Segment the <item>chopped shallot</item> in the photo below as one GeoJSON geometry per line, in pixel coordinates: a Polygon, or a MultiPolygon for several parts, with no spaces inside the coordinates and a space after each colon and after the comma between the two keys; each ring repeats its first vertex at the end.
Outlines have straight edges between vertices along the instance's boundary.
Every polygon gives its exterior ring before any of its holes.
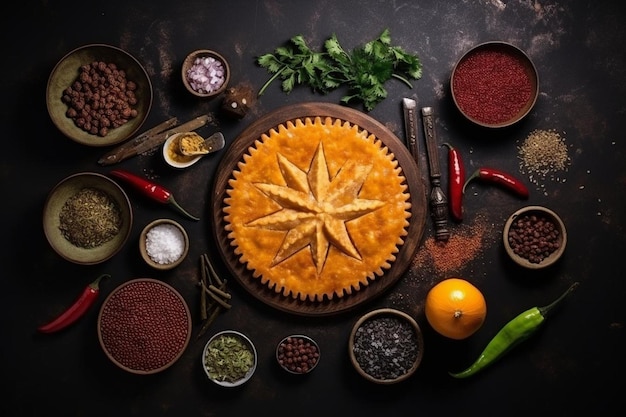
{"type": "Polygon", "coordinates": [[[187,80],[192,89],[201,94],[207,94],[215,92],[222,86],[225,81],[225,71],[223,63],[219,60],[213,57],[199,57],[195,59],[193,64],[187,72],[187,80]]]}

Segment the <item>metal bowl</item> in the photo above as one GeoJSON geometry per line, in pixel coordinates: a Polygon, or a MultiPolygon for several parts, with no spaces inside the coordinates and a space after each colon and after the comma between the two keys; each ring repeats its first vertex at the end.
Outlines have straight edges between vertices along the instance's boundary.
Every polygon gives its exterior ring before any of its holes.
{"type": "Polygon", "coordinates": [[[43,227],[46,238],[54,251],[65,259],[73,263],[87,265],[100,263],[109,259],[119,252],[127,241],[131,232],[133,217],[131,205],[127,195],[118,184],[106,176],[93,172],[81,172],[69,176],[62,180],[51,190],[44,204],[43,217],[43,227]],[[87,247],[76,245],[66,238],[61,229],[61,213],[66,202],[85,188],[92,188],[106,193],[117,205],[121,219],[121,225],[118,233],[109,240],[94,247],[87,247]]]}
{"type": "Polygon", "coordinates": [[[201,361],[202,367],[208,378],[214,383],[220,386],[227,387],[236,387],[248,382],[256,370],[258,360],[256,348],[253,343],[247,336],[240,332],[232,330],[224,330],[213,335],[208,341],[203,349],[201,361]],[[228,359],[230,356],[226,351],[232,348],[230,341],[234,342],[236,345],[233,349],[238,350],[242,348],[246,349],[251,355],[252,363],[245,373],[236,379],[230,379],[225,375],[220,374],[221,368],[228,368],[228,359]],[[210,359],[212,355],[211,349],[219,349],[225,355],[218,355],[220,364],[211,364],[210,359]]]}
{"type": "Polygon", "coordinates": [[[423,334],[415,319],[401,311],[389,308],[384,308],[369,312],[359,318],[353,327],[349,337],[348,346],[348,353],[354,369],[364,378],[372,383],[387,385],[401,382],[412,376],[418,368],[423,358],[424,348],[423,334]],[[400,334],[399,331],[407,334],[400,334]]]}
{"type": "Polygon", "coordinates": [[[462,115],[470,121],[480,126],[490,128],[501,128],[515,124],[528,115],[534,106],[539,95],[539,77],[535,66],[527,54],[516,46],[506,42],[493,41],[479,44],[465,53],[456,64],[453,69],[450,82],[451,94],[456,107],[462,115]],[[512,80],[506,78],[512,74],[520,78],[512,80]],[[480,61],[489,59],[488,64],[480,61]]]}
{"type": "Polygon", "coordinates": [[[224,92],[226,89],[230,80],[230,70],[228,62],[221,54],[212,50],[204,49],[200,49],[190,52],[183,62],[181,71],[182,81],[186,89],[194,96],[204,98],[213,98],[224,92]],[[197,58],[211,58],[221,62],[224,72],[224,79],[220,87],[209,92],[203,92],[193,88],[188,76],[188,72],[192,67],[197,58]]]}
{"type": "Polygon", "coordinates": [[[184,227],[179,223],[171,219],[164,218],[152,221],[144,227],[140,235],[139,242],[139,249],[142,257],[147,264],[153,268],[159,270],[170,270],[181,264],[188,254],[190,244],[188,235],[184,227]],[[147,248],[147,238],[148,234],[155,226],[169,225],[174,227],[180,232],[184,245],[182,252],[179,257],[172,261],[165,262],[160,262],[152,258],[147,248]]]}
{"type": "Polygon", "coordinates": [[[276,359],[281,368],[292,374],[306,374],[314,370],[318,365],[320,358],[320,349],[318,343],[310,337],[302,334],[294,334],[284,338],[277,344],[276,351],[276,359]]]}
{"type": "Polygon", "coordinates": [[[56,65],[49,76],[46,93],[46,102],[48,111],[53,123],[65,136],[78,143],[89,146],[99,147],[108,146],[122,142],[134,135],[143,124],[150,111],[153,98],[152,84],[146,71],[138,60],[122,49],[113,46],[102,44],[90,44],[75,49],[64,56],[56,65]],[[75,82],[81,67],[96,61],[115,64],[117,68],[124,71],[128,81],[133,81],[138,88],[134,91],[138,102],[130,107],[137,111],[137,116],[117,128],[110,128],[108,133],[104,136],[87,132],[77,126],[72,119],[67,116],[68,105],[62,101],[65,90],[75,82]]]}
{"type": "MultiPolygon", "coordinates": [[[[564,224],[561,218],[552,210],[542,206],[526,206],[516,211],[510,216],[505,223],[503,231],[503,242],[506,252],[513,261],[519,265],[531,269],[538,269],[545,268],[552,265],[558,261],[564,253],[567,242],[567,232],[564,224]],[[533,216],[533,218],[550,222],[556,233],[556,237],[552,237],[546,238],[558,247],[550,249],[548,248],[537,258],[533,259],[528,255],[533,252],[528,249],[514,248],[516,240],[512,234],[516,232],[516,222],[525,222],[528,216],[533,216]]],[[[537,231],[540,237],[545,238],[546,234],[541,232],[544,228],[537,229],[534,220],[530,220],[533,225],[533,230],[537,231]]],[[[524,228],[528,229],[529,225],[524,228]]]]}

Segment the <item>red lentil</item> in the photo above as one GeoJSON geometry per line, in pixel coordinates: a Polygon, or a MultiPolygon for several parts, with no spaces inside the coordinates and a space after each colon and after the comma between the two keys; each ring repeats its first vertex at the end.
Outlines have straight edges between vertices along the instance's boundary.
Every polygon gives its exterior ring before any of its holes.
{"type": "Polygon", "coordinates": [[[522,62],[511,54],[497,50],[479,49],[465,58],[457,65],[452,82],[452,87],[457,104],[467,116],[485,124],[498,124],[507,122],[518,114],[531,99],[533,94],[531,81],[522,62]]]}
{"type": "Polygon", "coordinates": [[[191,333],[191,321],[188,307],[180,294],[168,284],[152,279],[136,279],[123,284],[111,293],[104,302],[99,315],[99,336],[102,347],[114,362],[132,372],[141,373],[152,373],[163,369],[177,360],[187,346],[191,333]]]}

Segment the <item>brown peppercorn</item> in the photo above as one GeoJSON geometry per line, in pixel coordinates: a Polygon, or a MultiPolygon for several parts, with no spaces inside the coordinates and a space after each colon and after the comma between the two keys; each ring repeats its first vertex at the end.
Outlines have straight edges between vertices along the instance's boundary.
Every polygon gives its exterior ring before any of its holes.
{"type": "Polygon", "coordinates": [[[560,235],[558,228],[552,221],[544,216],[532,214],[525,214],[516,219],[510,226],[507,238],[510,246],[514,253],[532,263],[538,264],[548,257],[560,247],[559,241],[560,235]]]}
{"type": "Polygon", "coordinates": [[[310,372],[317,364],[319,360],[319,350],[317,344],[307,337],[295,335],[287,337],[280,342],[277,348],[276,355],[279,365],[289,372],[297,374],[302,374],[310,372]]]}

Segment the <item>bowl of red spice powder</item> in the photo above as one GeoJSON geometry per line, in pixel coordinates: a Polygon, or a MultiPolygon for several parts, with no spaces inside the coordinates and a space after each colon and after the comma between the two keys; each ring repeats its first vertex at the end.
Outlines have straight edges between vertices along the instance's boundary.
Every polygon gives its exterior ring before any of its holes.
{"type": "Polygon", "coordinates": [[[100,344],[107,357],[120,368],[134,374],[155,374],[172,366],[181,356],[187,347],[191,336],[192,322],[189,308],[181,294],[173,287],[159,280],[148,278],[141,278],[128,281],[114,289],[103,302],[98,316],[97,329],[100,344]]]}
{"type": "Polygon", "coordinates": [[[528,115],[535,104],[539,93],[539,85],[538,74],[535,66],[527,54],[517,47],[509,43],[498,41],[492,41],[479,44],[472,48],[463,55],[453,69],[450,84],[452,98],[457,108],[463,116],[472,122],[480,126],[490,128],[500,128],[513,125],[528,115]]]}

